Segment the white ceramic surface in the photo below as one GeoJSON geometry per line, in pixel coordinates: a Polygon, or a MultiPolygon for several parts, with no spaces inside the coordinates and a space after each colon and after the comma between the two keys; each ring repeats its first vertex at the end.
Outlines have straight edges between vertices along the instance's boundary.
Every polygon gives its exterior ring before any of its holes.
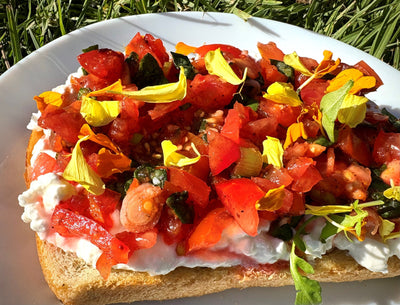
{"type": "MultiPolygon", "coordinates": [[[[400,101],[400,72],[371,56],[338,41],[286,24],[252,17],[246,22],[234,15],[214,13],[187,12],[181,13],[150,14],[122,18],[98,23],[73,32],[52,42],[25,58],[0,77],[0,192],[1,196],[0,229],[0,304],[14,305],[32,304],[49,305],[60,304],[50,291],[43,278],[37,258],[33,232],[19,219],[22,211],[17,202],[17,195],[25,190],[23,178],[25,148],[29,134],[26,126],[35,107],[32,97],[63,83],[68,75],[79,67],[76,57],[83,48],[95,44],[105,47],[121,50],[138,31],[143,34],[149,33],[163,40],[168,50],[174,50],[174,46],[179,40],[191,45],[200,45],[204,43],[225,43],[256,52],[256,42],[274,41],[286,54],[295,50],[299,55],[322,59],[322,50],[327,49],[333,51],[334,58],[340,57],[344,63],[354,64],[363,58],[381,77],[384,84],[377,92],[369,95],[370,99],[381,105],[393,107],[399,115],[400,101]]],[[[381,305],[389,305],[400,304],[400,278],[362,282],[335,284],[322,284],[324,304],[381,305]]],[[[248,305],[263,304],[293,304],[295,295],[294,287],[281,288],[255,288],[244,290],[231,290],[206,296],[161,302],[165,304],[195,305],[200,304],[244,304],[248,305]]],[[[160,302],[140,302],[136,305],[154,305],[160,302]]]]}

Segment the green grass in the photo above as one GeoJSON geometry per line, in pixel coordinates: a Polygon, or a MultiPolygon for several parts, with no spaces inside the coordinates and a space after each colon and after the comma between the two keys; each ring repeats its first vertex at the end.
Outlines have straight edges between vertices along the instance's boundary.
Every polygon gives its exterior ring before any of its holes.
{"type": "Polygon", "coordinates": [[[175,11],[209,11],[235,13],[243,17],[252,16],[282,21],[293,24],[335,38],[367,52],[388,63],[397,69],[400,69],[400,0],[314,0],[309,4],[298,3],[294,1],[240,0],[177,0],[173,1],[163,0],[154,1],[138,0],[93,1],[31,0],[22,1],[0,0],[0,74],[27,55],[51,41],[76,29],[99,21],[123,16],[149,13],[175,11]]]}

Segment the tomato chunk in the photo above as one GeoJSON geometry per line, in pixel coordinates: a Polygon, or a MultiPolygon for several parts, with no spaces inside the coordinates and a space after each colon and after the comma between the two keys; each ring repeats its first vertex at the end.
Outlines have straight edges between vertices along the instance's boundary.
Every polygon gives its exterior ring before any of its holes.
{"type": "Polygon", "coordinates": [[[224,136],[213,130],[208,130],[209,152],[209,161],[211,173],[214,175],[217,175],[227,168],[240,158],[241,154],[239,145],[230,139],[224,136]]]}
{"type": "Polygon", "coordinates": [[[215,188],[220,199],[223,204],[234,218],[242,229],[249,235],[253,236],[257,235],[257,230],[259,222],[259,218],[257,210],[255,206],[256,202],[265,195],[265,192],[252,181],[245,178],[238,178],[220,182],[215,184],[215,188]]]}
{"type": "Polygon", "coordinates": [[[221,238],[222,233],[226,227],[230,225],[234,220],[232,216],[227,212],[225,208],[216,208],[207,214],[196,227],[189,237],[187,244],[187,252],[190,252],[210,247],[216,244],[221,238]]]}
{"type": "Polygon", "coordinates": [[[376,139],[374,144],[373,153],[373,160],[379,164],[387,163],[395,159],[400,161],[400,133],[387,133],[381,130],[376,139]]]}
{"type": "Polygon", "coordinates": [[[80,54],[77,58],[82,67],[88,72],[102,79],[107,80],[109,84],[110,84],[120,79],[122,74],[124,61],[124,57],[122,53],[118,52],[108,49],[99,49],[80,54]]]}
{"type": "Polygon", "coordinates": [[[369,146],[367,142],[361,140],[353,131],[350,127],[346,127],[339,131],[338,143],[337,144],[339,148],[349,156],[361,164],[365,166],[369,166],[372,158],[369,146]]]}
{"type": "Polygon", "coordinates": [[[311,190],[313,186],[317,184],[322,178],[321,174],[319,172],[315,167],[315,162],[313,159],[305,157],[298,157],[300,158],[292,159],[288,162],[287,167],[289,173],[294,180],[291,186],[291,190],[298,192],[307,192],[311,190]]]}
{"type": "Polygon", "coordinates": [[[99,271],[104,278],[107,278],[111,270],[111,267],[117,263],[127,263],[128,261],[129,247],[127,246],[95,221],[67,209],[56,207],[51,220],[51,224],[57,233],[65,237],[80,237],[88,240],[101,249],[103,253],[98,262],[97,267],[99,271]]]}

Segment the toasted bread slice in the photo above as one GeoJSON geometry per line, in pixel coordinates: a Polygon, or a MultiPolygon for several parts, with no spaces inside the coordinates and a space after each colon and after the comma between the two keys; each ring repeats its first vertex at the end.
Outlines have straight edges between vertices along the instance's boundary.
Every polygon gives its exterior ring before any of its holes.
{"type": "MultiPolygon", "coordinates": [[[[233,288],[262,287],[275,287],[293,284],[288,262],[279,262],[275,264],[249,267],[240,266],[227,268],[189,268],[181,267],[165,275],[152,276],[147,273],[113,269],[108,279],[104,280],[96,269],[88,265],[73,253],[68,253],[37,237],[36,240],[39,259],[45,278],[51,289],[64,304],[76,305],[81,304],[105,304],[146,300],[162,300],[203,295],[233,288]]],[[[360,281],[370,279],[389,277],[400,275],[400,261],[396,256],[389,259],[389,272],[385,274],[372,272],[356,263],[354,259],[343,251],[335,250],[334,251],[313,262],[315,274],[309,277],[322,282],[329,282],[360,281]]],[[[33,131],[27,149],[27,169],[25,175],[27,186],[29,186],[29,163],[34,145],[40,138],[42,132],[33,131]]]]}

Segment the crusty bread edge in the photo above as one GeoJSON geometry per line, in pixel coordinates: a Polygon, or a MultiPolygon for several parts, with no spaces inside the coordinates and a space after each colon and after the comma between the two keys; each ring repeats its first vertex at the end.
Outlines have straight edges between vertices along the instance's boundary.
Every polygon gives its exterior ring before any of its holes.
{"type": "MultiPolygon", "coordinates": [[[[190,268],[180,267],[166,275],[151,276],[147,273],[113,269],[107,281],[101,277],[96,269],[89,266],[82,260],[72,253],[68,253],[43,240],[36,236],[37,250],[44,277],[54,294],[66,305],[93,304],[104,304],[130,302],[145,300],[162,300],[203,295],[218,292],[232,288],[265,287],[275,287],[293,284],[287,262],[280,262],[271,266],[219,268],[215,269],[205,268],[190,268]]],[[[382,273],[372,272],[356,263],[353,258],[347,255],[345,251],[335,250],[320,259],[314,260],[313,265],[315,272],[310,278],[323,282],[340,282],[400,276],[400,260],[396,257],[391,257],[388,262],[389,273],[382,273]]],[[[25,177],[27,186],[29,186],[29,163],[34,145],[42,136],[42,132],[32,131],[27,150],[26,169],[25,177]]]]}

